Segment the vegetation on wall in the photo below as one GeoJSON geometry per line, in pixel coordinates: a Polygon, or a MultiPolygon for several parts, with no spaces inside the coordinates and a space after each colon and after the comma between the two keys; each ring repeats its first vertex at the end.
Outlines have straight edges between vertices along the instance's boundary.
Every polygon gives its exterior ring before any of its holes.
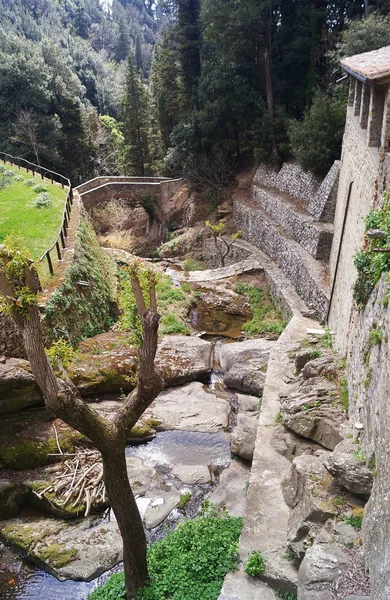
{"type": "Polygon", "coordinates": [[[383,207],[370,211],[365,220],[365,234],[364,248],[356,253],[354,257],[354,263],[358,273],[357,279],[354,286],[353,296],[359,309],[362,309],[367,303],[371,293],[383,272],[390,272],[390,194],[387,190],[384,195],[384,202],[383,207]]]}
{"type": "Polygon", "coordinates": [[[269,334],[279,336],[286,326],[286,322],[282,317],[281,313],[277,310],[269,293],[257,287],[252,286],[249,284],[237,283],[235,292],[246,295],[250,303],[251,311],[253,314],[253,318],[243,325],[243,329],[247,334],[254,335],[269,334]]]}
{"type": "MultiPolygon", "coordinates": [[[[225,575],[237,566],[238,541],[243,519],[230,517],[225,513],[219,516],[214,508],[208,508],[197,518],[180,524],[175,531],[168,533],[164,539],[153,544],[148,550],[148,563],[150,582],[137,596],[137,600],[217,600],[225,575]]],[[[122,573],[112,576],[105,585],[88,596],[89,600],[119,600],[124,597],[124,578],[122,573]]]]}
{"type": "Polygon", "coordinates": [[[115,297],[115,267],[113,262],[100,248],[93,230],[85,218],[82,218],[76,240],[73,264],[67,269],[65,281],[51,295],[45,309],[45,319],[51,339],[56,340],[63,337],[75,344],[85,338],[93,336],[104,331],[112,322],[112,303],[115,297]]]}

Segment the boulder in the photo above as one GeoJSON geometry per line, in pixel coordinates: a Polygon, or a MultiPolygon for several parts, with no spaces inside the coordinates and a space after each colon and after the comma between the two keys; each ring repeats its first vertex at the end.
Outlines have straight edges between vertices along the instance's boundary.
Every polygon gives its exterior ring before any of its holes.
{"type": "Polygon", "coordinates": [[[265,377],[270,350],[275,342],[262,338],[247,340],[239,343],[225,344],[222,346],[220,354],[220,364],[225,373],[224,378],[224,382],[227,386],[248,394],[252,394],[258,396],[262,393],[264,385],[265,377]]]}
{"type": "Polygon", "coordinates": [[[144,465],[141,459],[136,457],[126,456],[126,464],[128,477],[135,497],[137,497],[145,495],[149,489],[153,486],[154,478],[156,474],[156,470],[152,467],[144,465]]]}
{"type": "Polygon", "coordinates": [[[232,367],[224,376],[223,381],[226,386],[240,391],[247,394],[251,394],[258,396],[262,394],[265,380],[265,373],[261,369],[261,367],[257,368],[253,365],[240,363],[232,367]]]}
{"type": "Polygon", "coordinates": [[[0,520],[11,518],[17,514],[24,500],[25,492],[23,486],[16,484],[4,479],[0,479],[0,520]]]}
{"type": "Polygon", "coordinates": [[[302,558],[318,532],[329,518],[335,517],[338,511],[336,507],[332,502],[332,496],[330,492],[332,481],[322,464],[326,454],[325,451],[320,451],[318,456],[305,454],[293,460],[289,475],[282,481],[282,488],[283,496],[291,511],[288,523],[287,537],[289,547],[296,556],[302,558]]]}
{"type": "MultiPolygon", "coordinates": [[[[328,449],[333,450],[338,443],[342,441],[346,418],[344,409],[340,401],[337,384],[322,377],[313,377],[303,382],[297,391],[281,399],[281,412],[283,425],[292,431],[301,436],[317,442],[328,449]]],[[[304,369],[310,364],[309,362],[304,369]]]]}
{"type": "Polygon", "coordinates": [[[181,496],[179,490],[173,489],[169,492],[163,493],[159,496],[152,499],[145,512],[144,521],[146,528],[152,529],[161,524],[172,511],[172,510],[178,506],[181,496]]]}
{"type": "Polygon", "coordinates": [[[370,495],[373,484],[373,473],[366,465],[364,459],[358,451],[358,447],[352,439],[345,439],[336,446],[333,452],[324,463],[326,468],[337,481],[350,492],[368,498],[370,495]]]}
{"type": "Polygon", "coordinates": [[[179,385],[209,376],[213,367],[213,347],[212,343],[195,336],[166,336],[163,341],[159,344],[156,357],[156,365],[161,371],[167,385],[179,385]]]}
{"type": "Polygon", "coordinates": [[[255,445],[258,421],[259,407],[259,400],[251,396],[237,394],[238,406],[238,410],[237,423],[233,430],[231,437],[231,444],[232,452],[240,456],[245,460],[252,462],[255,445]]]}
{"type": "Polygon", "coordinates": [[[207,466],[203,465],[177,465],[173,467],[171,474],[179,478],[182,483],[189,485],[211,483],[212,479],[210,472],[207,466]]]}
{"type": "Polygon", "coordinates": [[[317,444],[299,436],[293,432],[288,430],[282,424],[278,424],[274,427],[274,431],[271,443],[273,448],[280,454],[292,462],[294,457],[307,453],[313,453],[322,447],[317,444]]]}
{"type": "Polygon", "coordinates": [[[156,426],[158,430],[163,431],[174,429],[210,433],[214,433],[226,430],[228,426],[230,410],[230,404],[225,400],[221,399],[206,391],[201,383],[195,382],[186,385],[162,391],[146,412],[143,417],[153,419],[161,424],[156,426]]]}
{"type": "Polygon", "coordinates": [[[227,510],[230,515],[236,517],[244,517],[246,492],[249,482],[250,468],[240,462],[233,460],[227,468],[222,471],[219,478],[219,483],[210,496],[209,500],[220,509],[227,510]]]}
{"type": "Polygon", "coordinates": [[[333,543],[327,543],[323,544],[317,543],[307,549],[298,573],[298,597],[302,600],[333,600],[334,596],[332,591],[331,586],[344,572],[352,567],[352,560],[345,550],[333,543]]]}
{"type": "Polygon", "coordinates": [[[122,539],[116,522],[103,522],[99,519],[93,518],[84,519],[76,522],[42,517],[25,517],[21,519],[13,519],[5,523],[1,528],[1,536],[11,545],[16,548],[38,567],[43,568],[60,580],[70,579],[84,581],[90,581],[120,562],[123,556],[122,539]]]}
{"type": "Polygon", "coordinates": [[[31,371],[28,361],[16,358],[3,359],[0,363],[0,414],[15,412],[34,406],[43,405],[43,397],[31,371]]]}
{"type": "Polygon", "coordinates": [[[336,377],[338,369],[335,356],[331,355],[326,355],[324,356],[317,357],[307,362],[303,368],[302,373],[304,379],[308,379],[321,376],[326,377],[336,377]]]}

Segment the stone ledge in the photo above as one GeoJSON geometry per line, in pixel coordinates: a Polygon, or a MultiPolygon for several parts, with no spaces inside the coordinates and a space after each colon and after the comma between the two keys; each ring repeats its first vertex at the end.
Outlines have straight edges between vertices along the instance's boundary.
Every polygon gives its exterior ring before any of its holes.
{"type": "Polygon", "coordinates": [[[306,250],[316,259],[329,259],[333,237],[333,228],[330,224],[326,224],[315,222],[313,217],[307,215],[294,204],[292,199],[285,195],[281,196],[277,191],[268,188],[252,185],[252,197],[268,215],[280,225],[306,250]]]}
{"type": "Polygon", "coordinates": [[[313,308],[321,321],[325,318],[328,306],[328,280],[327,267],[322,263],[316,260],[295,241],[283,234],[266,213],[259,208],[248,205],[237,199],[234,203],[234,219],[237,229],[242,231],[244,239],[248,241],[265,252],[270,258],[274,260],[295,287],[297,291],[309,308],[313,308]]]}

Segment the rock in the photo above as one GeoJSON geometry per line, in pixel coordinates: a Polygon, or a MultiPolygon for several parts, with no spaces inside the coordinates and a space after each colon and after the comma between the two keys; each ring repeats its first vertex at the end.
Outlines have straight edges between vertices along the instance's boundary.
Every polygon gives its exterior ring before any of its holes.
{"type": "Polygon", "coordinates": [[[331,584],[335,582],[344,572],[352,567],[351,557],[335,543],[321,544],[318,543],[308,548],[299,570],[298,575],[298,597],[302,600],[333,600],[334,596],[331,589],[331,584]]]}
{"type": "Polygon", "coordinates": [[[5,479],[0,479],[0,520],[11,518],[17,514],[24,501],[25,493],[23,486],[15,484],[5,479]]]}
{"type": "Polygon", "coordinates": [[[230,411],[230,404],[226,401],[216,397],[212,394],[205,391],[204,386],[197,381],[183,386],[166,390],[161,393],[145,413],[145,418],[151,417],[161,423],[157,428],[162,431],[174,429],[201,432],[212,433],[227,430],[230,411]]]}
{"type": "MultiPolygon", "coordinates": [[[[69,376],[78,387],[82,395],[90,395],[131,391],[135,386],[138,367],[138,354],[137,349],[129,345],[128,332],[110,331],[81,342],[80,347],[83,357],[69,367],[69,376]]],[[[197,337],[185,336],[166,336],[158,347],[156,358],[156,365],[161,371],[167,385],[180,385],[209,375],[213,366],[213,348],[212,343],[197,337]]]]}
{"type": "Polygon", "coordinates": [[[326,377],[331,377],[337,375],[337,369],[336,360],[334,356],[325,355],[316,358],[306,363],[302,371],[304,379],[308,379],[321,376],[326,377]]]}
{"type": "Polygon", "coordinates": [[[142,496],[152,487],[156,471],[153,467],[150,467],[143,464],[141,459],[135,458],[137,457],[126,456],[126,463],[128,476],[133,492],[136,497],[142,496]]]}
{"type": "Polygon", "coordinates": [[[292,463],[290,473],[282,482],[282,490],[285,501],[291,509],[287,531],[288,546],[296,556],[302,558],[318,532],[329,518],[333,518],[337,513],[337,507],[331,502],[338,492],[331,494],[332,480],[322,464],[326,453],[322,451],[320,456],[303,455],[294,459],[292,463]]]}
{"type": "Polygon", "coordinates": [[[239,343],[223,344],[220,355],[220,363],[223,370],[225,370],[224,381],[225,385],[241,391],[247,393],[259,396],[263,391],[265,376],[270,350],[275,342],[261,338],[248,340],[239,343]]]}
{"type": "Polygon", "coordinates": [[[226,577],[218,600],[273,600],[277,599],[276,592],[265,583],[253,577],[248,576],[244,571],[237,571],[232,573],[228,573],[226,577]]]}
{"type": "Polygon", "coordinates": [[[285,457],[286,457],[291,463],[294,457],[299,456],[305,453],[310,453],[312,454],[317,450],[321,448],[321,446],[302,437],[288,430],[283,425],[279,424],[274,427],[274,434],[272,440],[272,447],[280,454],[285,457]]]}
{"type": "Polygon", "coordinates": [[[116,522],[103,523],[95,518],[85,519],[75,522],[39,517],[25,517],[21,519],[13,519],[7,522],[1,529],[1,535],[11,545],[18,548],[32,562],[62,580],[69,579],[85,581],[90,581],[122,560],[122,539],[116,522]]]}
{"type": "Polygon", "coordinates": [[[16,358],[10,358],[0,364],[0,414],[15,412],[34,406],[43,405],[43,398],[39,388],[31,372],[28,361],[16,358]]]}
{"type": "Polygon", "coordinates": [[[171,492],[165,493],[158,497],[153,499],[146,509],[144,517],[145,526],[149,529],[153,529],[163,522],[173,509],[177,507],[180,501],[180,492],[174,489],[171,492]]]}
{"type": "Polygon", "coordinates": [[[305,349],[298,351],[295,355],[295,368],[297,373],[298,373],[304,368],[307,363],[313,359],[313,350],[311,349],[305,349]]]}
{"type": "Polygon", "coordinates": [[[194,336],[167,336],[159,345],[156,357],[156,365],[161,371],[167,385],[178,385],[206,377],[210,374],[213,367],[213,345],[209,342],[194,336]]]}
{"type": "Polygon", "coordinates": [[[223,381],[226,386],[240,391],[247,394],[252,394],[258,396],[263,392],[265,377],[265,373],[259,369],[256,369],[254,366],[242,364],[235,365],[224,375],[223,381]]]}
{"type": "Polygon", "coordinates": [[[238,517],[244,517],[246,492],[249,484],[250,468],[233,459],[228,468],[224,469],[220,475],[218,484],[210,496],[209,500],[220,509],[226,510],[231,516],[238,517]]]}
{"type": "Polygon", "coordinates": [[[361,459],[358,452],[358,446],[354,443],[352,439],[345,439],[337,445],[332,453],[325,462],[325,466],[331,475],[336,478],[338,482],[350,492],[366,498],[370,496],[374,478],[372,472],[361,459]]]}
{"type": "Polygon", "coordinates": [[[266,367],[267,363],[268,363],[269,353],[275,342],[262,338],[258,338],[236,343],[224,344],[222,347],[220,355],[220,363],[223,370],[228,371],[239,363],[244,364],[256,365],[256,367],[266,367]]]}
{"type": "MultiPolygon", "coordinates": [[[[344,425],[346,419],[345,412],[341,404],[336,384],[322,377],[313,377],[301,384],[299,390],[281,399],[281,412],[283,425],[297,434],[301,436],[317,442],[326,448],[332,450],[343,439],[344,425]]],[[[304,369],[310,364],[308,362],[304,369]]]]}
{"type": "Polygon", "coordinates": [[[252,461],[256,438],[258,419],[258,414],[259,400],[249,396],[245,396],[241,394],[237,394],[239,408],[239,412],[237,418],[237,424],[233,430],[231,437],[231,442],[232,452],[240,456],[245,460],[252,461]]]}
{"type": "Polygon", "coordinates": [[[211,475],[209,470],[206,466],[202,465],[175,465],[172,470],[172,474],[178,478],[182,483],[190,485],[200,484],[211,483],[211,475]]]}

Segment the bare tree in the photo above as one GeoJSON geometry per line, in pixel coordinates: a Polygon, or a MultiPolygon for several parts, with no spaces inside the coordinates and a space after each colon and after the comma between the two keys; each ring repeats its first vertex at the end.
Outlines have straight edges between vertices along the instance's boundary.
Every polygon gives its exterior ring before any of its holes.
{"type": "Polygon", "coordinates": [[[16,142],[28,147],[34,153],[36,164],[40,166],[39,152],[44,146],[40,143],[38,135],[38,126],[37,117],[32,110],[20,110],[14,123],[14,127],[15,135],[11,139],[16,142]]]}
{"type": "Polygon", "coordinates": [[[146,541],[142,521],[128,479],[125,456],[125,449],[128,433],[143,413],[163,388],[163,379],[154,366],[157,344],[159,318],[156,301],[155,282],[153,274],[149,274],[147,295],[149,306],[147,306],[140,283],[137,267],[133,267],[130,272],[132,286],[142,327],[142,340],[139,350],[139,367],[137,387],[129,394],[111,422],[103,418],[82,400],[77,389],[68,378],[61,379],[57,378],[46,356],[42,336],[40,317],[37,302],[38,280],[34,266],[25,253],[10,243],[9,247],[0,244],[0,293],[3,297],[2,305],[8,308],[23,338],[31,369],[44,396],[46,408],[91,440],[101,453],[106,491],[123,539],[123,548],[126,594],[127,600],[133,599],[137,590],[147,580],[146,541]]]}

